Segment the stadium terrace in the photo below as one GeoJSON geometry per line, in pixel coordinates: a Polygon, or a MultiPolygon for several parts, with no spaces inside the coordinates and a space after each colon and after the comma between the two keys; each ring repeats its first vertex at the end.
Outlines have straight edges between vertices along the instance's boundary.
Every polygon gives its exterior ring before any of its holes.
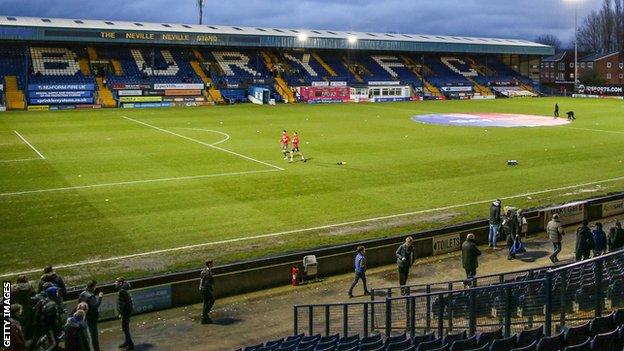
{"type": "Polygon", "coordinates": [[[264,104],[305,102],[310,103],[404,101],[427,99],[484,99],[499,96],[532,96],[539,91],[540,57],[554,54],[553,48],[525,40],[408,34],[180,24],[19,17],[3,16],[0,21],[0,104],[10,110],[50,110],[84,108],[123,108],[193,106],[245,102],[264,104]]]}

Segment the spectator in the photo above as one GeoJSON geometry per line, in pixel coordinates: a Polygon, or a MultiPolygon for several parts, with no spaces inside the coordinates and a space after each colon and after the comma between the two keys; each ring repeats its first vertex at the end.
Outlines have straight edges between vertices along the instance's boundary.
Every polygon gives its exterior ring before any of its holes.
{"type": "Polygon", "coordinates": [[[31,339],[34,311],[32,301],[32,299],[36,294],[33,287],[30,283],[25,275],[18,276],[15,284],[11,288],[11,296],[15,304],[21,305],[21,315],[20,319],[21,329],[26,340],[31,339]]]}
{"type": "Polygon", "coordinates": [[[489,230],[489,234],[488,238],[489,246],[496,250],[497,248],[497,236],[500,229],[501,219],[501,200],[497,198],[492,204],[490,209],[489,230]]]}
{"type": "Polygon", "coordinates": [[[62,330],[61,314],[62,310],[60,309],[58,301],[60,300],[59,296],[60,292],[59,288],[48,282],[43,285],[47,286],[43,292],[35,296],[36,302],[34,308],[34,312],[35,326],[33,336],[33,344],[31,345],[31,349],[33,349],[42,336],[47,336],[48,340],[51,345],[51,349],[55,349],[58,345],[58,337],[62,330]]]}
{"type": "Polygon", "coordinates": [[[133,303],[131,295],[129,292],[130,286],[128,282],[126,282],[124,278],[121,277],[116,279],[115,286],[118,290],[118,297],[117,308],[121,322],[123,332],[125,338],[123,343],[119,345],[119,348],[124,348],[127,350],[134,350],[134,344],[130,332],[130,320],[133,309],[133,303]]]}
{"type": "Polygon", "coordinates": [[[466,239],[462,245],[462,265],[465,270],[468,282],[472,280],[476,276],[477,272],[478,264],[478,258],[481,254],[481,252],[478,248],[476,243],[474,234],[471,233],[467,235],[466,239]]]}
{"type": "Polygon", "coordinates": [[[563,235],[565,235],[565,232],[559,220],[559,215],[555,213],[552,217],[552,219],[548,222],[546,230],[549,238],[553,245],[553,252],[549,258],[553,264],[559,262],[557,255],[562,251],[562,243],[561,243],[563,235]]]}
{"type": "Polygon", "coordinates": [[[616,221],[615,226],[616,227],[611,228],[609,235],[609,250],[611,251],[615,251],[621,249],[624,245],[624,229],[622,228],[622,224],[618,221],[616,221]]]}
{"type": "Polygon", "coordinates": [[[593,239],[591,231],[588,226],[588,221],[583,219],[582,226],[577,229],[576,238],[576,260],[579,261],[589,259],[591,251],[593,248],[593,239]]]}
{"type": "Polygon", "coordinates": [[[366,251],[364,246],[357,246],[357,253],[355,259],[355,277],[353,281],[349,290],[348,295],[351,298],[353,298],[353,290],[356,285],[359,281],[361,279],[363,283],[364,295],[371,295],[367,288],[366,273],[367,267],[366,256],[365,258],[366,251]]]}
{"type": "Polygon", "coordinates": [[[21,322],[20,324],[20,319],[22,315],[22,305],[18,304],[14,304],[10,306],[10,316],[9,320],[10,326],[10,333],[11,347],[5,350],[12,351],[27,351],[27,346],[26,339],[23,330],[21,322]]]}
{"type": "Polygon", "coordinates": [[[96,296],[97,281],[91,280],[87,285],[85,290],[80,294],[78,299],[81,303],[85,303],[88,307],[85,320],[88,327],[92,346],[94,351],[99,351],[99,337],[97,325],[99,318],[99,307],[102,301],[103,293],[99,292],[96,296]]]}
{"type": "Polygon", "coordinates": [[[517,217],[511,209],[508,209],[503,217],[502,225],[501,227],[506,239],[506,244],[508,252],[507,260],[511,260],[515,259],[515,253],[511,252],[515,241],[518,230],[517,225],[517,217]]]}
{"type": "Polygon", "coordinates": [[[49,265],[44,268],[44,273],[41,277],[38,287],[39,292],[43,291],[43,285],[47,282],[51,283],[58,287],[60,291],[60,297],[63,298],[65,297],[67,292],[65,284],[61,276],[56,273],[51,265],[49,265]]]}
{"type": "Polygon", "coordinates": [[[594,257],[600,256],[606,252],[607,246],[607,238],[605,233],[603,229],[602,223],[598,222],[595,225],[596,228],[592,231],[593,245],[593,253],[594,257]]]}
{"type": "Polygon", "coordinates": [[[207,260],[205,263],[205,268],[201,271],[200,276],[200,291],[202,295],[203,303],[202,320],[202,324],[211,324],[212,321],[209,315],[211,310],[214,305],[215,301],[213,290],[214,290],[214,279],[213,275],[212,270],[214,264],[213,260],[207,260]]]}
{"type": "Polygon", "coordinates": [[[72,317],[68,318],[64,327],[65,337],[65,351],[91,351],[91,346],[88,334],[87,326],[85,322],[85,311],[81,310],[77,310],[72,317]]]}
{"type": "MultiPolygon", "coordinates": [[[[406,285],[409,273],[409,270],[415,259],[413,249],[413,240],[411,236],[406,238],[404,243],[400,245],[395,254],[397,258],[398,271],[399,275],[399,283],[402,287],[406,285]]],[[[407,291],[403,288],[401,288],[402,294],[405,295],[407,291]]]]}

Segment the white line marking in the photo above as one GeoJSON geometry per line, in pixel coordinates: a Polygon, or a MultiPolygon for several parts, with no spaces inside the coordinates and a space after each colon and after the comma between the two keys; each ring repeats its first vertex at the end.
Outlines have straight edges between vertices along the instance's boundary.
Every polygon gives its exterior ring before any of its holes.
{"type": "Polygon", "coordinates": [[[5,160],[0,160],[0,163],[20,162],[28,161],[41,160],[41,158],[23,158],[25,159],[21,159],[5,160]]]}
{"type": "Polygon", "coordinates": [[[624,131],[616,131],[608,130],[594,129],[588,128],[570,127],[565,127],[568,129],[580,130],[587,131],[598,132],[614,134],[624,134],[624,131]]]}
{"type": "Polygon", "coordinates": [[[213,146],[220,144],[230,139],[230,135],[226,133],[214,130],[198,128],[181,128],[179,129],[193,130],[200,131],[204,131],[216,133],[220,134],[225,136],[225,139],[219,141],[211,144],[213,146]]]}
{"type": "Polygon", "coordinates": [[[213,148],[217,150],[232,154],[239,157],[274,168],[283,171],[284,169],[275,165],[243,155],[211,144],[176,133],[153,125],[137,120],[124,116],[120,116],[123,118],[128,120],[160,131],[169,134],[203,145],[209,147],[213,148]]]}
{"type": "MultiPolygon", "coordinates": [[[[78,262],[67,264],[58,264],[52,265],[56,268],[70,268],[105,262],[108,262],[171,252],[230,243],[267,238],[291,234],[335,228],[348,225],[364,223],[387,219],[427,213],[441,211],[482,204],[489,203],[492,199],[483,200],[429,209],[364,219],[313,227],[270,233],[263,234],[252,236],[235,238],[224,240],[177,247],[133,254],[102,259],[78,262]]],[[[505,200],[558,191],[620,180],[624,180],[624,176],[620,177],[550,189],[519,194],[499,198],[505,200]]],[[[0,277],[13,276],[21,274],[28,274],[40,272],[40,269],[27,270],[29,271],[4,273],[0,274],[0,277]]]]}
{"type": "Polygon", "coordinates": [[[161,178],[120,182],[96,184],[77,186],[42,189],[14,192],[0,193],[0,197],[5,197],[41,193],[54,192],[70,190],[74,190],[94,188],[118,186],[163,182],[172,181],[191,180],[215,177],[229,176],[250,174],[272,172],[278,171],[274,169],[267,170],[247,171],[239,172],[221,173],[204,175],[161,178]]]}
{"type": "Polygon", "coordinates": [[[35,147],[24,138],[18,131],[14,130],[14,133],[25,143],[42,159],[46,159],[35,147]]]}

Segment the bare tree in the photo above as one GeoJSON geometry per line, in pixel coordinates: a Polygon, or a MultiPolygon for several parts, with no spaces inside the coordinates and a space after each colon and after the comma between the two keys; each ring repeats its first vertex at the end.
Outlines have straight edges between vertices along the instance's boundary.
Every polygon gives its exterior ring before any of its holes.
{"type": "Polygon", "coordinates": [[[604,0],[602,6],[598,11],[594,10],[585,18],[579,29],[579,45],[582,51],[601,53],[605,53],[615,51],[624,51],[624,0],[604,0]]]}
{"type": "Polygon", "coordinates": [[[200,25],[203,24],[203,11],[205,3],[205,0],[196,0],[196,4],[199,10],[199,23],[200,25]]]}
{"type": "Polygon", "coordinates": [[[555,48],[555,51],[559,51],[564,48],[563,47],[562,41],[557,37],[551,34],[543,34],[536,37],[535,42],[542,44],[551,46],[555,48]]]}

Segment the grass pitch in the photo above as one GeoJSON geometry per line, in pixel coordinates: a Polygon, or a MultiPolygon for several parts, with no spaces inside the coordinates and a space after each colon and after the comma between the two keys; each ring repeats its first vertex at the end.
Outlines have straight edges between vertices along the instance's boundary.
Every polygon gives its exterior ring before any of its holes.
{"type": "Polygon", "coordinates": [[[71,265],[61,270],[73,283],[92,276],[105,280],[121,274],[131,277],[198,266],[208,255],[224,263],[276,253],[431,228],[486,216],[490,198],[511,197],[503,204],[529,207],[572,199],[624,189],[624,121],[624,105],[620,100],[536,99],[369,104],[255,106],[251,104],[208,108],[8,113],[0,114],[0,219],[2,247],[0,274],[35,273],[45,264],[71,265]],[[415,123],[409,118],[419,113],[458,112],[496,112],[550,115],[556,100],[563,111],[574,110],[578,120],[569,126],[529,128],[486,128],[438,126],[415,123]],[[280,130],[299,131],[307,163],[283,161],[279,144],[280,130]],[[506,167],[507,159],[518,159],[520,166],[506,167]]]}

